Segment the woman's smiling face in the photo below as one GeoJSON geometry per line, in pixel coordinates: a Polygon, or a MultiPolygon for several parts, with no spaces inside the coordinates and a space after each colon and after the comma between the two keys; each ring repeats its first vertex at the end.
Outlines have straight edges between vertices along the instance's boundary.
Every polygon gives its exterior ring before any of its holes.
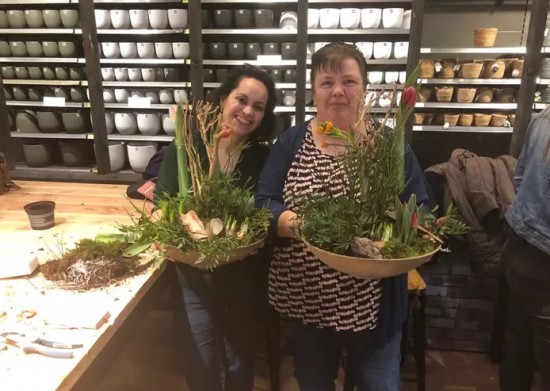
{"type": "Polygon", "coordinates": [[[343,129],[347,129],[356,122],[360,107],[363,103],[364,85],[359,65],[355,59],[351,58],[344,58],[340,63],[338,68],[334,70],[323,68],[319,70],[315,77],[313,93],[315,103],[317,107],[317,117],[320,122],[330,120],[343,129]]]}
{"type": "Polygon", "coordinates": [[[259,126],[263,119],[268,98],[268,92],[266,86],[260,81],[254,78],[245,77],[241,80],[236,88],[232,90],[228,96],[219,103],[223,109],[223,120],[225,125],[230,126],[234,137],[242,139],[247,138],[259,126]]]}

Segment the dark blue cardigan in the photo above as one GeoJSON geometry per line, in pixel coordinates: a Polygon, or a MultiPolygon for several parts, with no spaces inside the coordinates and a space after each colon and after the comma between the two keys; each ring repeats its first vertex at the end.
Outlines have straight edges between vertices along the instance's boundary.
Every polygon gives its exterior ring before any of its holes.
{"type": "MultiPolygon", "coordinates": [[[[291,165],[295,156],[302,144],[308,124],[307,122],[292,127],[285,131],[276,141],[264,165],[257,185],[256,202],[257,206],[269,208],[272,212],[271,233],[276,241],[277,223],[281,213],[289,209],[284,205],[283,196],[283,188],[291,165]]],[[[394,333],[401,329],[403,323],[407,316],[408,303],[407,280],[407,274],[391,278],[382,279],[382,292],[380,318],[380,325],[375,332],[377,341],[381,344],[385,344],[394,333]]],[[[425,185],[423,173],[413,152],[408,147],[405,157],[406,186],[400,197],[403,200],[408,200],[411,194],[416,194],[418,204],[429,204],[429,197],[425,185]]]]}

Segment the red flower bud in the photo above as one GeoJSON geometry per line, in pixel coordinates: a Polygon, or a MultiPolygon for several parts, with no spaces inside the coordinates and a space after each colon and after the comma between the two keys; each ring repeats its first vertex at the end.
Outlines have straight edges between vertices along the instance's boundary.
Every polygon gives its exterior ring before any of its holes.
{"type": "Polygon", "coordinates": [[[401,97],[401,103],[406,106],[414,106],[416,101],[416,89],[413,87],[405,87],[403,90],[401,97]]]}
{"type": "Polygon", "coordinates": [[[418,218],[417,213],[418,212],[414,211],[411,217],[411,228],[417,228],[418,222],[418,218]]]}

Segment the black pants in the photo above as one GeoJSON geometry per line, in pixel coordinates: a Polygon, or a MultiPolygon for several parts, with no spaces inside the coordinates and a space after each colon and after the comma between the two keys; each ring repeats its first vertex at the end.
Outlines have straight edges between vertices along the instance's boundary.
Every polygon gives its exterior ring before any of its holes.
{"type": "Polygon", "coordinates": [[[510,229],[508,233],[508,239],[505,244],[502,256],[511,293],[511,313],[510,325],[511,333],[501,368],[500,381],[502,391],[512,390],[516,391],[529,390],[534,365],[532,352],[534,348],[544,391],[550,391],[550,255],[543,252],[518,236],[510,229]]]}

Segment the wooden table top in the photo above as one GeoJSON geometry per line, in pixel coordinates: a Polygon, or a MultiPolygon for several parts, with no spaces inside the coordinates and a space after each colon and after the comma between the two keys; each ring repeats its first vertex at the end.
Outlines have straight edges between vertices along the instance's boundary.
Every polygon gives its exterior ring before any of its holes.
{"type": "MultiPolygon", "coordinates": [[[[35,273],[29,278],[0,279],[0,332],[19,331],[37,333],[50,338],[62,333],[62,339],[82,342],[85,346],[74,351],[76,357],[69,359],[52,358],[37,354],[24,354],[20,349],[7,345],[0,336],[0,377],[3,389],[68,390],[74,385],[158,278],[165,266],[164,262],[158,261],[142,275],[128,279],[119,285],[99,290],[81,292],[69,291],[53,287],[45,281],[40,273],[35,273]],[[111,317],[98,329],[84,328],[67,331],[57,326],[88,326],[106,313],[111,317]],[[28,319],[22,319],[21,315],[25,310],[35,314],[28,319]]],[[[15,181],[22,189],[0,195],[0,247],[4,250],[2,257],[13,256],[19,251],[35,251],[41,262],[49,257],[43,249],[45,243],[55,247],[57,238],[61,237],[68,245],[84,237],[92,237],[98,232],[115,231],[117,223],[131,223],[129,212],[134,208],[126,197],[126,185],[25,181],[15,181]],[[41,200],[56,201],[55,226],[46,230],[32,230],[23,208],[25,204],[41,200]]],[[[135,200],[137,207],[143,206],[143,201],[135,200]]]]}

